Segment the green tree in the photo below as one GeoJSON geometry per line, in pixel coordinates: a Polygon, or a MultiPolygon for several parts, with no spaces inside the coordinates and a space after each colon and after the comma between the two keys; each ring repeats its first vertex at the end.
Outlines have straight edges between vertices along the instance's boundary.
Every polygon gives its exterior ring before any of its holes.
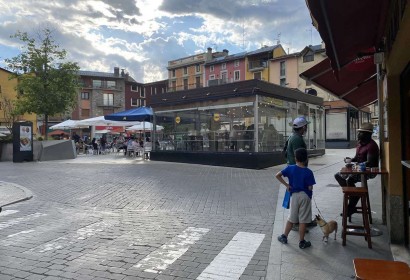
{"type": "MultiPolygon", "coordinates": [[[[11,36],[20,40],[24,43],[22,48],[22,52],[17,56],[6,60],[8,67],[14,73],[11,77],[19,79],[17,90],[20,93],[16,103],[16,107],[20,114],[27,113],[34,113],[44,116],[45,127],[48,128],[48,117],[64,113],[73,109],[76,104],[78,88],[78,72],[79,68],[77,64],[66,60],[67,52],[59,47],[54,41],[52,31],[47,28],[38,32],[37,39],[31,37],[25,32],[18,31],[15,35],[11,36]]],[[[47,132],[45,136],[47,140],[47,132]]]]}

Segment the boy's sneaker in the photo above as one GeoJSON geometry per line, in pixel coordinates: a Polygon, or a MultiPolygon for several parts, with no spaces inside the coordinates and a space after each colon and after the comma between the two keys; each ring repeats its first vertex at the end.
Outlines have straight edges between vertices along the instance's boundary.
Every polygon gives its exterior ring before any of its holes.
{"type": "Polygon", "coordinates": [[[311,246],[311,242],[309,241],[303,240],[299,242],[299,248],[303,249],[307,248],[311,246]]]}
{"type": "Polygon", "coordinates": [[[278,237],[278,241],[282,243],[283,244],[287,244],[287,236],[283,234],[278,237]]]}

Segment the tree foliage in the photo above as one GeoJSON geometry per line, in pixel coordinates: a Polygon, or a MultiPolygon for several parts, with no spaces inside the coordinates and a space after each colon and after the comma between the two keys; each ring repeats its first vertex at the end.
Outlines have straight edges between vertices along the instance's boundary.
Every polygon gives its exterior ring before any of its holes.
{"type": "Polygon", "coordinates": [[[30,37],[27,33],[18,31],[13,37],[18,39],[23,42],[22,52],[15,57],[6,60],[9,69],[14,73],[13,78],[19,79],[17,90],[19,94],[16,104],[17,111],[21,114],[26,113],[34,113],[44,116],[46,128],[48,125],[48,117],[64,113],[73,109],[76,104],[78,88],[78,72],[79,68],[76,62],[66,61],[67,52],[59,47],[54,41],[52,31],[47,28],[37,33],[37,38],[30,37]]]}

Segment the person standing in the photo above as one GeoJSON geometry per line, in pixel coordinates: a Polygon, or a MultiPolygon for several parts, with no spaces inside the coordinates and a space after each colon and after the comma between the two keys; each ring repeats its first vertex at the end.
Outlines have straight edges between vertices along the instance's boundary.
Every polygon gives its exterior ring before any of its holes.
{"type": "Polygon", "coordinates": [[[284,244],[287,244],[288,235],[295,224],[299,222],[299,248],[304,249],[311,246],[311,242],[304,239],[307,224],[309,224],[312,220],[311,200],[313,193],[313,185],[316,184],[313,173],[307,166],[307,159],[308,161],[307,150],[304,148],[299,148],[295,150],[295,157],[296,165],[289,165],[276,174],[276,178],[284,185],[291,194],[290,211],[289,217],[285,227],[284,233],[278,237],[278,241],[284,244]],[[287,177],[289,182],[284,181],[283,177],[287,177]]]}
{"type": "Polygon", "coordinates": [[[292,165],[296,164],[295,157],[295,151],[299,148],[307,148],[307,146],[304,140],[303,136],[306,132],[307,130],[307,126],[310,122],[307,121],[305,117],[298,117],[294,119],[292,127],[293,128],[293,132],[291,136],[289,137],[288,142],[286,155],[287,163],[288,165],[292,165]]]}
{"type": "MultiPolygon", "coordinates": [[[[358,163],[364,163],[368,167],[378,167],[379,163],[379,156],[380,152],[377,143],[372,139],[373,127],[372,123],[363,123],[358,130],[358,136],[357,134],[358,143],[356,147],[356,152],[355,156],[350,161],[358,163]]],[[[334,177],[341,187],[356,187],[355,183],[361,182],[361,177],[357,174],[342,174],[339,172],[334,175],[334,177]]],[[[356,207],[360,198],[354,197],[349,200],[348,209],[347,213],[348,217],[357,212],[356,207]]],[[[367,179],[373,178],[377,175],[367,175],[367,179]]],[[[346,158],[344,160],[346,163],[346,158]]]]}

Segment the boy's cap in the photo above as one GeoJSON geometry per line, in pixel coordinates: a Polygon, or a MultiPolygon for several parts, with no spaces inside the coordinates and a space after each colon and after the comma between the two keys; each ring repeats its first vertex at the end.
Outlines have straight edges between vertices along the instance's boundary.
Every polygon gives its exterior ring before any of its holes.
{"type": "Polygon", "coordinates": [[[307,121],[305,117],[297,117],[293,122],[293,128],[300,128],[310,123],[311,122],[307,121]]]}

